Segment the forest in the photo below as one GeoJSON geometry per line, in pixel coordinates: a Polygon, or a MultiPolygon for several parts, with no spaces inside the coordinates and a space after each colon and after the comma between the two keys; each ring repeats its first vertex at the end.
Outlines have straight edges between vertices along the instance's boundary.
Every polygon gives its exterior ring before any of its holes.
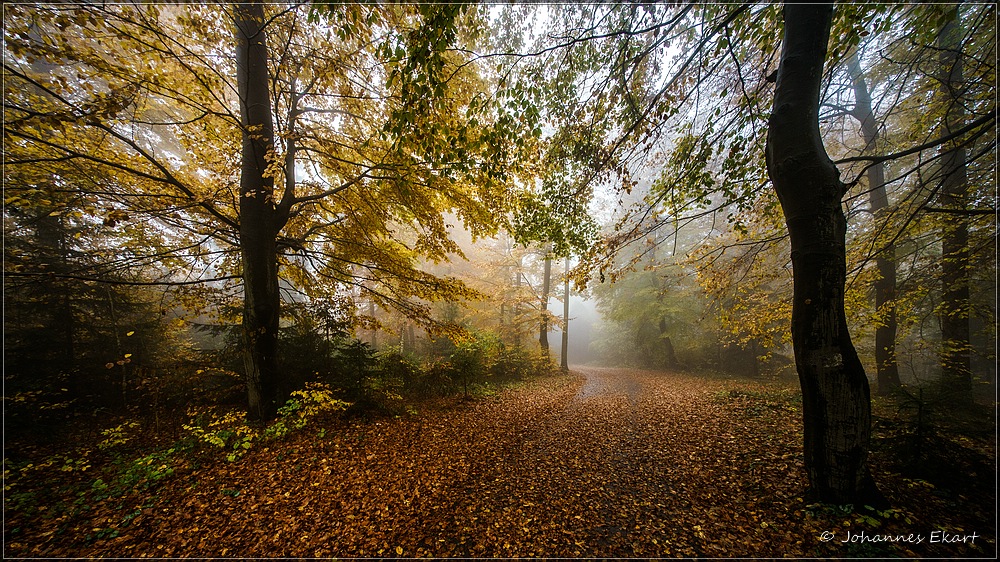
{"type": "Polygon", "coordinates": [[[996,558],[997,316],[996,4],[370,3],[254,1],[239,4],[25,3],[3,5],[4,558],[825,557],[996,558]]]}

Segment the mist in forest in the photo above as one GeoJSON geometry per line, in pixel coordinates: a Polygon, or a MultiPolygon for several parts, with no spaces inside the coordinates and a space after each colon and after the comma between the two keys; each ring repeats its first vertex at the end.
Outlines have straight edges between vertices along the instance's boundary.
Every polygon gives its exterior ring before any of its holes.
{"type": "MultiPolygon", "coordinates": [[[[575,365],[584,365],[597,363],[600,359],[599,353],[593,348],[593,344],[601,318],[594,302],[589,299],[576,295],[570,295],[570,313],[568,349],[569,364],[571,368],[575,365]]],[[[550,332],[550,342],[561,342],[562,330],[554,330],[550,332]]],[[[550,299],[550,307],[554,310],[562,310],[562,300],[550,299]]],[[[556,348],[556,357],[561,359],[560,350],[556,348]]]]}
{"type": "Polygon", "coordinates": [[[353,3],[15,3],[4,4],[4,556],[17,558],[168,557],[703,557],[958,558],[995,553],[997,304],[996,5],[988,3],[353,3]],[[894,537],[944,527],[970,530],[976,549],[963,545],[846,544],[839,538],[864,529],[894,537]],[[560,369],[566,333],[569,372],[560,369]]]}

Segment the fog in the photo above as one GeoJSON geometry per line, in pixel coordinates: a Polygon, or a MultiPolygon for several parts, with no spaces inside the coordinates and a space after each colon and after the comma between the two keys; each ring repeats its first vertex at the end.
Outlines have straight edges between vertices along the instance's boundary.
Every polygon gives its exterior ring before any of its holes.
{"type": "MultiPolygon", "coordinates": [[[[592,346],[598,325],[602,320],[593,300],[577,295],[570,295],[570,311],[568,331],[569,337],[568,353],[570,366],[577,365],[594,364],[601,361],[592,346]]],[[[562,330],[557,329],[549,332],[549,339],[554,358],[560,359],[562,330]]],[[[560,314],[562,310],[562,299],[551,298],[549,304],[549,309],[560,314]]]]}

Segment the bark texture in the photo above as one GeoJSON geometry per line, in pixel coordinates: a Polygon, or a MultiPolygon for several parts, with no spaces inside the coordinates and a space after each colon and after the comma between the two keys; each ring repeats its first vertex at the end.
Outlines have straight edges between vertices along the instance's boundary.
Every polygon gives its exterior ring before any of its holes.
{"type": "Polygon", "coordinates": [[[274,153],[274,132],[269,92],[268,54],[263,27],[264,21],[263,4],[237,4],[233,6],[236,29],[237,78],[242,130],[242,159],[240,189],[240,239],[244,289],[244,305],[242,325],[245,377],[248,394],[248,413],[253,419],[264,420],[274,417],[281,398],[277,352],[280,302],[277,272],[276,238],[279,228],[274,199],[274,180],[267,170],[274,153]]]}
{"type": "Polygon", "coordinates": [[[851,340],[844,310],[844,289],[846,277],[845,218],[840,204],[845,191],[837,170],[824,149],[818,123],[819,96],[833,11],[832,5],[784,5],[785,30],[772,114],[770,119],[766,151],[768,173],[774,185],[789,229],[794,281],[792,336],[797,370],[803,395],[804,451],[811,496],[820,501],[841,504],[884,503],[871,477],[867,461],[871,427],[870,384],[851,340]]]}

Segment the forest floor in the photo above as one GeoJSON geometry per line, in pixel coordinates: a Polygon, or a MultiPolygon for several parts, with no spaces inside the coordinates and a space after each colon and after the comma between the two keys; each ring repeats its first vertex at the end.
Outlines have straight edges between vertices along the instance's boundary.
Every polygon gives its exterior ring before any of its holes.
{"type": "Polygon", "coordinates": [[[794,383],[590,367],[512,387],[486,399],[434,401],[401,418],[365,421],[334,418],[312,424],[287,438],[255,447],[234,463],[221,459],[180,468],[155,485],[78,509],[42,510],[30,519],[5,505],[4,557],[489,557],[996,557],[995,457],[972,452],[988,445],[968,443],[966,450],[983,464],[954,487],[902,473],[885,447],[872,453],[873,472],[894,508],[890,511],[851,513],[836,506],[809,504],[801,497],[807,483],[802,465],[800,402],[794,383]]]}

